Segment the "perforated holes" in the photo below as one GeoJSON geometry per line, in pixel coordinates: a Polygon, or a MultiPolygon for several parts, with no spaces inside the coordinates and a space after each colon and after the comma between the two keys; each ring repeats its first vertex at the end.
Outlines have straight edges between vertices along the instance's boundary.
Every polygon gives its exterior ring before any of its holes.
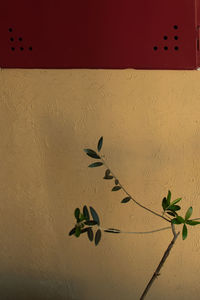
{"type": "MultiPolygon", "coordinates": [[[[32,46],[25,46],[24,44],[24,40],[22,36],[20,35],[16,36],[12,34],[11,36],[10,34],[9,41],[11,42],[10,45],[10,50],[15,51],[15,50],[18,51],[22,52],[25,51],[31,51],[33,50],[32,46]]],[[[8,30],[8,32],[12,33],[14,31],[12,27],[9,27],[8,30]]]]}
{"type": "Polygon", "coordinates": [[[173,29],[177,31],[175,33],[174,31],[174,35],[168,35],[166,34],[162,37],[165,42],[164,46],[161,40],[161,42],[162,43],[157,46],[154,46],[153,49],[154,51],[161,50],[158,52],[162,51],[167,52],[171,52],[169,53],[180,50],[179,45],[175,44],[174,42],[179,40],[179,36],[177,30],[179,29],[179,26],[177,25],[173,25],[173,29]]]}

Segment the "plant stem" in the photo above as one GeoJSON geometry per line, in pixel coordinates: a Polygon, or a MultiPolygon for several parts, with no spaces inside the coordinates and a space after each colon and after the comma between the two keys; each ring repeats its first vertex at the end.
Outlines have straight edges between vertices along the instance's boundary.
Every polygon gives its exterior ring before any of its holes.
{"type": "MultiPolygon", "coordinates": [[[[144,206],[135,200],[126,190],[122,185],[120,182],[118,184],[121,188],[131,199],[132,200],[139,206],[157,216],[158,216],[163,219],[166,220],[166,221],[171,223],[171,221],[167,219],[167,218],[144,206]]],[[[117,178],[106,163],[102,157],[101,155],[101,159],[106,168],[108,168],[110,171],[112,175],[116,180],[117,178]]]]}
{"type": "Polygon", "coordinates": [[[166,227],[162,228],[150,231],[138,232],[128,232],[119,230],[119,231],[112,229],[107,229],[99,228],[101,229],[105,232],[110,233],[118,234],[122,233],[127,234],[149,234],[165,230],[172,228],[170,227],[166,227]]]}
{"type": "Polygon", "coordinates": [[[177,238],[180,233],[181,232],[176,233],[175,231],[174,224],[171,224],[172,228],[172,231],[174,236],[172,240],[164,254],[161,260],[152,277],[146,287],[140,299],[141,300],[143,300],[147,294],[151,287],[154,281],[160,274],[161,273],[159,273],[165,262],[173,246],[174,245],[177,238]]]}

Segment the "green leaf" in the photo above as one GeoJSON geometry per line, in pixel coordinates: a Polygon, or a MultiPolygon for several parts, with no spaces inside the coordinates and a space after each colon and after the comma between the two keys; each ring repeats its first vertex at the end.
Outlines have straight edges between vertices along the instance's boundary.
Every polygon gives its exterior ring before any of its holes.
{"type": "Polygon", "coordinates": [[[185,222],[185,220],[180,216],[178,216],[170,221],[174,224],[181,224],[185,222]]]}
{"type": "Polygon", "coordinates": [[[171,196],[171,191],[169,189],[167,197],[167,206],[171,205],[170,204],[171,196]]]}
{"type": "Polygon", "coordinates": [[[113,179],[113,176],[110,175],[110,171],[108,168],[105,172],[105,176],[102,178],[107,179],[113,179]]]}
{"type": "Polygon", "coordinates": [[[192,220],[188,220],[185,222],[189,225],[194,226],[200,224],[200,222],[198,221],[192,220]]]}
{"type": "Polygon", "coordinates": [[[75,236],[78,237],[80,236],[81,232],[81,228],[78,226],[77,225],[75,232],[75,236]]]}
{"type": "Polygon", "coordinates": [[[165,196],[162,201],[162,205],[164,212],[168,206],[167,202],[167,198],[165,196]]]}
{"type": "Polygon", "coordinates": [[[97,225],[97,222],[93,220],[87,220],[89,221],[85,221],[84,224],[91,226],[92,225],[97,225]]]}
{"type": "Polygon", "coordinates": [[[103,179],[113,179],[113,176],[104,176],[103,179]]]}
{"type": "Polygon", "coordinates": [[[187,228],[185,224],[183,225],[182,234],[182,238],[184,241],[187,237],[187,228]]]}
{"type": "Polygon", "coordinates": [[[100,157],[94,150],[90,149],[84,149],[85,153],[89,156],[93,158],[100,159],[100,157]]]}
{"type": "Polygon", "coordinates": [[[118,229],[112,228],[108,228],[108,230],[111,230],[119,232],[121,231],[118,229]]]}
{"type": "Polygon", "coordinates": [[[171,206],[167,207],[167,210],[176,211],[181,209],[181,207],[177,205],[169,205],[171,206]]]}
{"type": "Polygon", "coordinates": [[[93,209],[90,205],[90,211],[94,221],[96,221],[97,225],[100,225],[99,217],[97,213],[94,208],[93,209]]]}
{"type": "Polygon", "coordinates": [[[87,231],[88,239],[91,241],[93,241],[93,231],[91,227],[87,228],[88,230],[87,231]]]}
{"type": "Polygon", "coordinates": [[[122,203],[126,203],[130,201],[131,197],[127,197],[125,198],[120,202],[122,203]]]}
{"type": "Polygon", "coordinates": [[[114,186],[112,189],[112,191],[117,191],[121,189],[121,186],[114,186]]]}
{"type": "Polygon", "coordinates": [[[193,209],[194,208],[190,207],[189,208],[186,213],[185,216],[185,220],[187,220],[191,217],[193,209]]]}
{"type": "Polygon", "coordinates": [[[118,185],[119,183],[118,179],[115,179],[115,184],[118,185]]]}
{"type": "Polygon", "coordinates": [[[182,223],[186,222],[185,221],[181,216],[177,216],[177,220],[182,223]]]}
{"type": "Polygon", "coordinates": [[[104,164],[101,162],[95,162],[91,164],[87,167],[89,167],[92,168],[101,166],[104,164]]]}
{"type": "Polygon", "coordinates": [[[105,176],[109,176],[110,172],[110,170],[108,168],[105,172],[105,176]]]}
{"type": "Polygon", "coordinates": [[[97,147],[98,152],[100,152],[101,149],[103,144],[103,136],[99,139],[97,147]]]}
{"type": "Polygon", "coordinates": [[[69,232],[69,236],[73,235],[75,233],[76,229],[76,227],[75,227],[69,232]]]}
{"type": "Polygon", "coordinates": [[[179,198],[177,199],[173,201],[172,201],[171,205],[174,205],[183,199],[181,198],[179,198]]]}
{"type": "Polygon", "coordinates": [[[77,220],[77,222],[79,222],[80,210],[79,208],[76,208],[74,212],[75,217],[77,220]]]}
{"type": "Polygon", "coordinates": [[[95,235],[95,245],[97,246],[100,241],[101,237],[101,231],[102,230],[98,229],[95,235]]]}
{"type": "Polygon", "coordinates": [[[113,233],[120,233],[120,230],[112,228],[107,228],[109,229],[104,230],[104,232],[113,233]]]}
{"type": "Polygon", "coordinates": [[[84,215],[86,220],[89,220],[89,212],[87,207],[86,204],[83,208],[83,213],[84,215]]]}
{"type": "Polygon", "coordinates": [[[85,218],[84,214],[81,213],[80,215],[79,222],[81,222],[81,221],[85,220],[85,218]]]}
{"type": "Polygon", "coordinates": [[[173,212],[167,211],[167,215],[168,213],[171,217],[172,216],[176,217],[177,216],[176,212],[173,212]]]}

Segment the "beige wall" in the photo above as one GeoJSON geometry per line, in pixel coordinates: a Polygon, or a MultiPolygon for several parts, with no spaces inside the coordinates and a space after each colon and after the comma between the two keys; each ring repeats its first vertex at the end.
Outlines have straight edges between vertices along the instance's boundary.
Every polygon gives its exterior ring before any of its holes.
{"type": "MultiPolygon", "coordinates": [[[[172,71],[106,70],[0,70],[0,187],[1,193],[0,216],[0,291],[1,299],[36,299],[99,300],[106,299],[127,300],[138,299],[172,237],[171,230],[149,235],[117,235],[103,234],[101,243],[96,247],[83,236],[79,239],[67,236],[74,223],[73,211],[77,206],[92,205],[99,213],[103,227],[115,227],[123,230],[144,231],[166,226],[165,221],[146,212],[132,203],[122,205],[123,191],[111,193],[112,183],[102,179],[105,168],[88,169],[87,165],[93,161],[81,151],[86,147],[95,148],[99,137],[104,136],[103,151],[110,166],[130,193],[144,205],[161,212],[161,200],[170,188],[173,198],[182,197],[183,214],[191,204],[194,208],[193,217],[200,217],[200,73],[196,71],[177,72],[172,71]]],[[[199,300],[200,288],[199,282],[200,274],[200,227],[189,228],[188,238],[185,242],[179,238],[159,277],[149,294],[148,300],[186,299],[199,300]]]]}

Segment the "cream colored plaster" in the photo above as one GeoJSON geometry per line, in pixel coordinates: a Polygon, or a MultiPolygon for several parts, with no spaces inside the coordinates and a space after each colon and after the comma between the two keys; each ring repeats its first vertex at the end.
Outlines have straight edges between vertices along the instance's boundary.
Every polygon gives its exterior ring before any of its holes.
{"type": "MultiPolygon", "coordinates": [[[[79,239],[67,236],[74,223],[73,213],[75,208],[84,204],[91,205],[99,212],[102,226],[119,228],[123,230],[144,231],[166,226],[165,221],[146,212],[132,203],[121,205],[123,191],[111,193],[112,183],[103,180],[104,171],[103,167],[92,170],[86,167],[92,160],[82,152],[85,147],[94,148],[100,136],[104,136],[103,151],[110,166],[130,193],[144,205],[161,212],[161,200],[170,188],[174,197],[183,197],[182,206],[184,212],[191,204],[194,208],[194,217],[200,217],[200,73],[195,71],[86,70],[8,70],[0,71],[0,189],[1,193],[0,216],[0,296],[2,300],[44,299],[57,300],[129,300],[138,299],[151,276],[172,237],[171,230],[144,236],[103,234],[101,243],[96,247],[83,236],[79,239]]],[[[188,239],[184,242],[179,238],[159,277],[152,288],[147,299],[152,300],[185,299],[196,300],[200,299],[200,228],[194,227],[189,230],[188,239]]]]}

